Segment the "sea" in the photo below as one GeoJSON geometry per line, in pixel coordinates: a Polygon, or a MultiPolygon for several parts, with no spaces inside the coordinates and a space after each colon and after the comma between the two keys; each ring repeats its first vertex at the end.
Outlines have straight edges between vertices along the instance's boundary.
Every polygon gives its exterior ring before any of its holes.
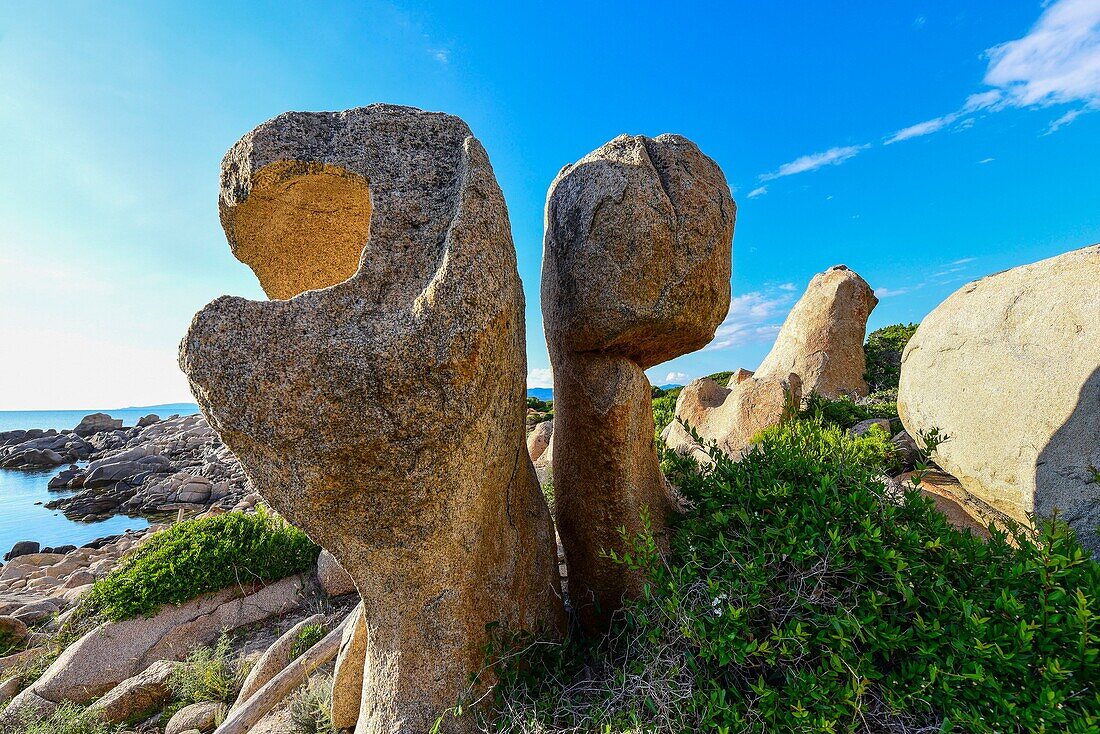
{"type": "MultiPolygon", "coordinates": [[[[68,519],[61,512],[45,509],[45,503],[74,492],[49,490],[47,484],[64,466],[43,471],[0,469],[0,555],[7,552],[16,542],[24,540],[37,541],[45,548],[71,544],[79,546],[103,536],[119,534],[129,529],[138,530],[150,525],[147,519],[117,515],[105,520],[87,523],[68,519]]],[[[96,410],[7,411],[0,411],[0,431],[37,428],[62,430],[74,428],[86,414],[102,412],[123,420],[123,426],[134,426],[138,419],[153,412],[164,419],[173,414],[186,415],[199,412],[194,403],[173,404],[96,410]]]]}

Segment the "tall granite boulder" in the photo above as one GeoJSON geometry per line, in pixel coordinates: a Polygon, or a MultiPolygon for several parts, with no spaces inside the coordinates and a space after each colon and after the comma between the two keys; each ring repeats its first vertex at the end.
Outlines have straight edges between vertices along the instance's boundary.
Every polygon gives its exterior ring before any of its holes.
{"type": "Polygon", "coordinates": [[[667,447],[686,455],[690,454],[702,465],[711,461],[707,448],[712,444],[736,460],[750,447],[757,433],[797,414],[802,395],[800,377],[792,373],[781,379],[767,376],[759,377],[736,373],[730,378],[728,387],[723,387],[707,377],[694,380],[682,390],[676,404],[676,418],[662,431],[662,439],[667,447]],[[695,430],[705,445],[699,445],[684,424],[695,430]]]}
{"type": "Polygon", "coordinates": [[[869,285],[857,274],[843,265],[837,265],[815,276],[786,319],[771,350],[755,372],[756,377],[772,377],[782,379],[794,372],[801,380],[803,394],[816,393],[831,399],[844,395],[858,397],[868,395],[868,386],[864,379],[865,367],[864,344],[867,320],[878,301],[869,285]]]}
{"type": "MultiPolygon", "coordinates": [[[[230,149],[222,164],[221,220],[234,254],[255,271],[271,302],[222,296],[197,314],[181,347],[180,361],[205,416],[239,457],[252,483],[274,507],[332,553],[353,578],[364,601],[367,646],[359,733],[425,731],[468,690],[470,675],[482,668],[487,623],[498,622],[506,629],[558,634],[563,618],[551,521],[525,446],[525,356],[522,294],[505,202],[484,149],[463,121],[453,116],[385,104],[334,113],[285,113],[255,128],[230,149]]],[[[476,717],[444,718],[442,731],[466,731],[476,717]]]]}
{"type": "Polygon", "coordinates": [[[553,466],[557,525],[569,566],[570,597],[586,629],[603,629],[625,596],[640,593],[640,578],[600,555],[606,550],[623,551],[618,529],[623,526],[631,536],[640,530],[644,511],[659,531],[664,525],[671,501],[654,452],[651,390],[644,369],[705,346],[726,314],[730,300],[731,244],[736,209],[723,173],[692,142],[680,136],[634,137],[620,136],[561,171],[550,187],[546,206],[542,298],[545,330],[554,374],[555,416],[553,466]]]}
{"type": "Polygon", "coordinates": [[[903,353],[898,402],[901,419],[911,436],[936,427],[951,437],[936,450],[935,461],[957,479],[968,493],[1018,520],[1026,521],[1029,513],[1047,517],[1057,508],[1084,546],[1100,557],[1100,475],[1096,472],[1100,464],[1100,244],[986,277],[962,287],[931,312],[922,322],[903,353]]]}

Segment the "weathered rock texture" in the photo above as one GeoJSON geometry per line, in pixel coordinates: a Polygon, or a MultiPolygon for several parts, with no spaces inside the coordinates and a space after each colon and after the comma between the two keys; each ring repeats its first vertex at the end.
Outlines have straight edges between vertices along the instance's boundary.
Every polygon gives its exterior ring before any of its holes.
{"type": "Polygon", "coordinates": [[[864,378],[865,369],[864,344],[868,317],[878,301],[869,285],[858,275],[843,265],[837,265],[815,276],[784,322],[772,349],[755,372],[755,376],[784,379],[793,372],[801,379],[803,395],[814,393],[831,398],[842,396],[865,396],[869,390],[864,378]]]}
{"type": "MultiPolygon", "coordinates": [[[[234,145],[222,162],[221,219],[234,253],[253,268],[269,295],[283,300],[260,302],[223,296],[197,314],[181,347],[180,361],[204,414],[241,461],[252,484],[278,510],[330,551],[353,577],[365,603],[369,643],[359,732],[426,731],[467,688],[469,675],[482,667],[487,623],[497,621],[508,629],[557,630],[562,619],[550,516],[538,489],[524,440],[525,384],[523,301],[506,207],[484,149],[459,118],[397,106],[378,105],[336,113],[285,113],[259,126],[234,145]]],[[[468,728],[475,717],[447,718],[443,729],[468,728]]]]}
{"type": "Polygon", "coordinates": [[[602,550],[623,549],[617,528],[624,526],[631,536],[641,529],[641,514],[647,510],[655,528],[662,528],[671,504],[653,446],[654,428],[647,368],[706,345],[727,312],[730,298],[731,243],[736,209],[721,169],[689,140],[671,134],[655,138],[620,136],[559,173],[549,190],[546,211],[542,294],[545,328],[554,374],[555,415],[553,464],[558,528],[568,558],[571,599],[587,629],[600,629],[625,596],[640,591],[640,579],[600,555],[602,550]]]}
{"type": "Polygon", "coordinates": [[[900,416],[908,432],[915,436],[936,426],[951,437],[935,453],[937,463],[957,478],[968,493],[1021,521],[1031,512],[1047,517],[1057,507],[1062,518],[1075,528],[1082,545],[1100,555],[1100,488],[1095,471],[1100,458],[1100,244],[983,278],[956,291],[925,318],[904,351],[898,399],[900,416]]]}
{"type": "Polygon", "coordinates": [[[691,454],[699,463],[706,464],[711,462],[707,447],[714,443],[726,454],[737,460],[751,446],[754,436],[762,430],[779,423],[797,413],[802,394],[800,379],[792,373],[781,379],[769,376],[755,377],[735,374],[725,389],[707,377],[694,380],[682,390],[676,404],[676,419],[662,431],[662,439],[668,447],[683,454],[691,454]],[[685,423],[697,432],[705,445],[699,445],[685,427],[685,423]]]}

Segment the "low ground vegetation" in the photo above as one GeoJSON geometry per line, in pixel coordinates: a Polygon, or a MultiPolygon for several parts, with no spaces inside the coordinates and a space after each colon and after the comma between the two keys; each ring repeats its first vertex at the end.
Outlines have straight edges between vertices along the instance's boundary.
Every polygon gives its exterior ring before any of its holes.
{"type": "Polygon", "coordinates": [[[246,586],[273,581],[310,569],[315,565],[320,549],[301,531],[261,508],[257,513],[232,512],[180,522],[152,536],[137,549],[125,557],[113,571],[95,584],[77,611],[76,617],[101,616],[114,622],[141,615],[152,615],[164,604],[181,604],[203,593],[233,586],[246,586]]]}
{"type": "Polygon", "coordinates": [[[627,608],[608,637],[552,645],[501,637],[494,652],[500,681],[493,693],[499,718],[485,730],[505,732],[925,732],[1095,732],[1100,723],[1100,572],[1061,521],[1041,522],[1036,531],[994,529],[988,542],[953,527],[915,490],[899,494],[881,480],[892,459],[890,444],[879,431],[856,437],[819,415],[798,419],[764,432],[748,455],[736,464],[714,449],[712,467],[701,470],[685,457],[663,456],[663,466],[694,507],[675,522],[670,551],[663,555],[649,532],[632,539],[633,552],[614,559],[647,575],[645,598],[627,608]]]}

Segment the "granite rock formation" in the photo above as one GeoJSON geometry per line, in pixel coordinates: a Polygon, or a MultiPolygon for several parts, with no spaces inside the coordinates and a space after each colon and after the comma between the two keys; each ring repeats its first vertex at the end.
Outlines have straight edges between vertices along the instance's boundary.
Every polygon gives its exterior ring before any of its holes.
{"type": "Polygon", "coordinates": [[[661,433],[667,447],[686,455],[690,454],[702,465],[711,461],[707,448],[712,444],[736,460],[751,446],[754,436],[761,431],[797,414],[802,395],[800,378],[792,372],[783,378],[734,375],[725,388],[708,378],[694,380],[682,390],[676,404],[676,418],[661,433]],[[700,445],[686,428],[685,423],[697,433],[706,445],[700,445]]]}
{"type": "MultiPolygon", "coordinates": [[[[514,630],[557,631],[563,620],[551,522],[526,450],[523,300],[505,203],[482,145],[458,117],[396,106],[378,105],[335,113],[285,113],[261,125],[234,145],[223,160],[220,206],[222,223],[234,254],[256,272],[272,302],[220,297],[197,314],[181,347],[180,362],[202,409],[227,445],[238,455],[253,486],[281,513],[329,550],[354,579],[364,601],[368,642],[358,733],[425,731],[467,691],[469,675],[481,669],[488,622],[514,630]]],[[[475,717],[446,718],[442,730],[467,730],[475,717]]]]}
{"type": "Polygon", "coordinates": [[[664,525],[671,503],[653,448],[654,426],[646,369],[709,343],[730,306],[731,240],[736,212],[726,180],[718,166],[687,139],[673,134],[652,138],[620,136],[561,171],[550,187],[546,206],[542,298],[545,330],[554,374],[555,417],[553,463],[556,520],[568,562],[570,597],[586,629],[601,630],[624,597],[640,592],[639,578],[600,555],[604,550],[623,550],[618,530],[622,526],[632,536],[641,529],[644,512],[659,531],[664,525]]]}
{"type": "Polygon", "coordinates": [[[868,387],[864,377],[865,369],[864,342],[868,317],[878,301],[869,285],[857,274],[843,265],[837,265],[815,276],[786,319],[771,350],[755,372],[755,376],[785,379],[791,372],[799,376],[804,396],[814,393],[830,398],[843,396],[858,397],[867,395],[868,387]]]}
{"type": "Polygon", "coordinates": [[[1100,556],[1100,474],[1100,263],[1100,244],[986,277],[962,287],[931,312],[922,322],[903,353],[898,403],[901,420],[913,437],[937,427],[951,438],[937,448],[934,458],[968,493],[1015,519],[1026,522],[1030,513],[1048,517],[1057,508],[1061,518],[1075,528],[1081,545],[1100,556]]]}

